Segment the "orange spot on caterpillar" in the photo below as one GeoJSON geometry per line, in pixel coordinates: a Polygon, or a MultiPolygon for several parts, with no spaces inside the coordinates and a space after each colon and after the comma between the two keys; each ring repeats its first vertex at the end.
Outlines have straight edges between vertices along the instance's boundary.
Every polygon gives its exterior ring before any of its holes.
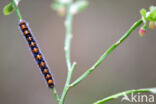
{"type": "Polygon", "coordinates": [[[42,61],[40,64],[40,67],[45,67],[45,62],[42,61]]]}
{"type": "Polygon", "coordinates": [[[37,54],[36,58],[37,60],[41,60],[42,58],[43,57],[39,54],[37,54]]]}
{"type": "Polygon", "coordinates": [[[24,35],[26,35],[30,33],[29,30],[25,30],[24,33],[24,35]]]}
{"type": "Polygon", "coordinates": [[[32,37],[30,35],[27,39],[27,41],[31,41],[32,39],[32,37]]]}
{"type": "Polygon", "coordinates": [[[43,74],[46,74],[48,71],[47,67],[45,70],[44,68],[43,72],[42,70],[43,74]]]}
{"type": "Polygon", "coordinates": [[[39,49],[35,47],[36,48],[33,48],[32,52],[35,53],[36,53],[40,50],[39,49]]]}
{"type": "Polygon", "coordinates": [[[37,44],[35,42],[31,42],[30,45],[30,47],[33,47],[37,44]]]}
{"type": "Polygon", "coordinates": [[[48,82],[48,84],[53,84],[53,80],[49,79],[48,82]]]}
{"type": "Polygon", "coordinates": [[[20,27],[22,30],[27,28],[26,24],[21,24],[20,27]]]}
{"type": "Polygon", "coordinates": [[[45,78],[47,79],[52,77],[51,76],[50,74],[49,74],[47,74],[45,78]]]}

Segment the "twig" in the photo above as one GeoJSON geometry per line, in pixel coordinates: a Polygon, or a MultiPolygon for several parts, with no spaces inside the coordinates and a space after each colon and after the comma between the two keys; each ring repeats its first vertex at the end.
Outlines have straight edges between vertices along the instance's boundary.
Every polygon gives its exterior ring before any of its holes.
{"type": "Polygon", "coordinates": [[[105,98],[94,103],[92,104],[102,104],[111,100],[113,100],[117,98],[128,94],[142,92],[150,92],[154,94],[155,94],[156,88],[144,88],[146,89],[142,89],[130,90],[122,92],[116,94],[105,98]]]}
{"type": "Polygon", "coordinates": [[[70,10],[73,2],[73,0],[69,0],[71,1],[66,5],[67,10],[66,8],[67,12],[66,10],[66,17],[64,25],[65,25],[66,32],[64,48],[65,52],[65,57],[68,70],[67,78],[65,84],[62,94],[59,104],[64,104],[65,98],[69,89],[69,86],[71,79],[74,68],[75,70],[76,64],[77,63],[73,63],[73,65],[71,65],[70,54],[71,41],[72,37],[72,25],[73,15],[70,10]]]}
{"type": "Polygon", "coordinates": [[[60,99],[57,92],[55,87],[53,87],[52,90],[54,94],[54,96],[58,103],[60,100],[60,99]]]}
{"type": "Polygon", "coordinates": [[[69,86],[72,75],[73,72],[77,64],[74,62],[72,66],[72,69],[69,71],[68,72],[67,78],[63,92],[60,100],[59,104],[64,104],[65,98],[67,94],[67,93],[69,90],[69,86]]]}
{"type": "Polygon", "coordinates": [[[112,51],[124,41],[136,28],[143,22],[141,18],[140,20],[139,20],[132,25],[132,26],[120,39],[109,48],[105,51],[103,55],[98,59],[96,63],[83,74],[76,80],[71,84],[70,83],[70,88],[74,87],[76,85],[82,81],[80,80],[82,80],[87,77],[90,73],[96,69],[102,62],[112,51]]]}
{"type": "Polygon", "coordinates": [[[16,4],[15,0],[11,0],[12,4],[15,9],[18,19],[20,22],[22,19],[22,17],[17,5],[16,4]]]}
{"type": "Polygon", "coordinates": [[[70,54],[71,41],[72,37],[72,24],[73,16],[71,12],[70,13],[70,8],[72,4],[72,0],[67,6],[67,12],[66,19],[64,24],[66,29],[65,44],[64,48],[66,61],[67,67],[70,72],[72,65],[71,67],[70,54]]]}

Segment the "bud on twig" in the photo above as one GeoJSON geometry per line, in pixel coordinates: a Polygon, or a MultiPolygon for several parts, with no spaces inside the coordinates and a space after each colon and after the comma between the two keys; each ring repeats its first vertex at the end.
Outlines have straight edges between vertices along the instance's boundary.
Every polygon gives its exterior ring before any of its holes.
{"type": "Polygon", "coordinates": [[[146,29],[142,27],[139,29],[139,34],[141,37],[145,35],[146,31],[146,29]]]}
{"type": "Polygon", "coordinates": [[[156,22],[150,21],[149,24],[149,28],[152,29],[156,28],[156,22]]]}

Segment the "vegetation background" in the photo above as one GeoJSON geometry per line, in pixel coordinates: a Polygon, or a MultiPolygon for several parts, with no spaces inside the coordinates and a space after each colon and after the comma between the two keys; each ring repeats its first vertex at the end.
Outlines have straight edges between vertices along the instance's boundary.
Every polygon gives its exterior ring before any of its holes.
{"type": "MultiPolygon", "coordinates": [[[[130,89],[154,87],[156,86],[156,47],[155,48],[156,41],[156,30],[148,30],[146,34],[143,38],[140,38],[138,34],[138,29],[132,35],[111,54],[97,69],[97,70],[90,75],[76,87],[72,88],[66,99],[66,104],[89,104],[100,99],[119,92],[130,89]]],[[[132,24],[140,18],[140,9],[144,8],[148,9],[149,6],[156,4],[156,0],[90,0],[89,7],[83,12],[75,16],[74,21],[73,30],[74,36],[72,41],[71,56],[72,60],[76,61],[78,64],[73,76],[73,80],[79,76],[93,64],[109,46],[121,37],[129,28],[132,24]]],[[[10,1],[2,0],[0,2],[0,60],[0,104],[56,104],[56,100],[54,99],[52,91],[46,88],[44,81],[35,62],[23,37],[18,30],[17,23],[17,18],[15,12],[10,16],[4,16],[2,12],[3,7],[10,1]]],[[[59,17],[55,11],[51,10],[50,5],[53,0],[23,0],[20,3],[20,10],[24,19],[28,21],[33,32],[48,63],[55,78],[58,93],[61,94],[66,79],[67,71],[64,55],[64,38],[65,34],[64,23],[64,19],[59,17]]],[[[119,98],[118,100],[112,101],[111,104],[121,103],[119,98]]]]}

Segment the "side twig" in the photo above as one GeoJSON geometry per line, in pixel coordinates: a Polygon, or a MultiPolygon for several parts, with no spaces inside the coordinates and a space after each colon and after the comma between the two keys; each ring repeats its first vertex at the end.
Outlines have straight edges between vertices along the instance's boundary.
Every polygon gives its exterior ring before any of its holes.
{"type": "Polygon", "coordinates": [[[142,92],[149,92],[155,94],[156,94],[156,88],[144,88],[146,89],[142,89],[130,90],[122,92],[116,94],[105,98],[94,103],[92,104],[102,104],[111,100],[117,99],[117,98],[128,94],[142,92]]]}
{"type": "Polygon", "coordinates": [[[60,100],[59,96],[55,87],[53,87],[52,90],[55,98],[58,103],[60,100]]]}
{"type": "Polygon", "coordinates": [[[141,18],[140,20],[139,20],[135,23],[134,23],[130,29],[115,43],[109,48],[105,51],[103,55],[98,59],[96,63],[83,74],[76,80],[71,84],[70,83],[70,88],[74,87],[75,86],[79,83],[82,81],[80,80],[83,80],[85,78],[98,67],[107,56],[117,47],[132,33],[139,25],[143,22],[141,18]]]}
{"type": "Polygon", "coordinates": [[[73,63],[72,68],[71,70],[73,70],[68,72],[66,83],[62,94],[61,99],[59,103],[60,104],[64,104],[65,98],[69,90],[69,86],[72,75],[73,71],[74,70],[77,64],[75,63],[73,63]]]}
{"type": "Polygon", "coordinates": [[[18,7],[16,4],[15,0],[11,0],[11,2],[13,6],[14,7],[19,21],[23,20],[22,19],[22,17],[18,7]]]}

